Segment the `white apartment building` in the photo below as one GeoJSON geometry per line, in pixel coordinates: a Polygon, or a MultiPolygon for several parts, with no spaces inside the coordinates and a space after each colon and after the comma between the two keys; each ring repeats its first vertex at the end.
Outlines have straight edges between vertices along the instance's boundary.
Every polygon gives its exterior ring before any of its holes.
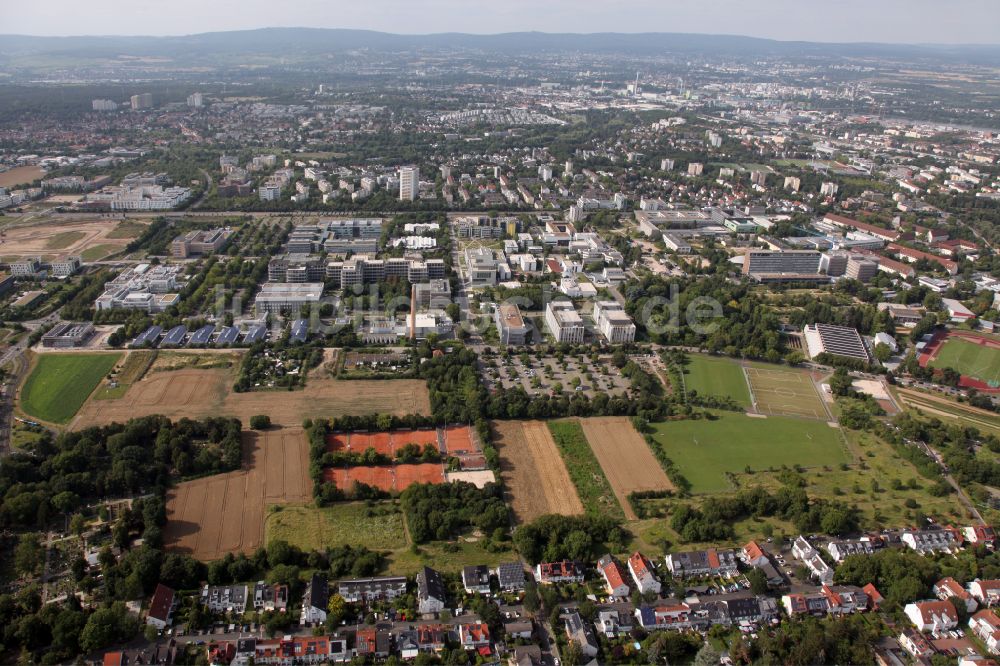
{"type": "Polygon", "coordinates": [[[582,344],[584,340],[585,328],[582,319],[570,301],[554,301],[547,304],[545,315],[545,326],[558,343],[582,344]]]}
{"type": "Polygon", "coordinates": [[[636,326],[624,310],[623,306],[615,301],[597,301],[594,306],[592,316],[598,330],[611,344],[622,344],[635,342],[636,326]]]}
{"type": "Polygon", "coordinates": [[[419,194],[419,169],[415,166],[400,167],[399,174],[400,191],[399,198],[402,201],[412,201],[416,200],[419,194]]]}

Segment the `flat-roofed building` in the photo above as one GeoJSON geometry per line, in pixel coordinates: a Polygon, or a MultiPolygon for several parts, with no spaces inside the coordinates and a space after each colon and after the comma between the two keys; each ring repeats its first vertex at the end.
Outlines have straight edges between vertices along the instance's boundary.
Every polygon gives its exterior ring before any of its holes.
{"type": "Polygon", "coordinates": [[[94,334],[95,330],[93,325],[88,322],[63,322],[55,326],[42,337],[42,346],[49,348],[70,348],[83,346],[94,334]]]}
{"type": "Polygon", "coordinates": [[[25,258],[10,264],[10,274],[16,278],[33,277],[41,271],[41,257],[32,257],[30,258],[25,258]]]}
{"type": "Polygon", "coordinates": [[[554,301],[547,304],[545,316],[545,325],[558,343],[577,344],[583,344],[585,332],[584,322],[570,301],[554,301]]]}
{"type": "Polygon", "coordinates": [[[817,275],[819,271],[822,254],[818,251],[806,250],[790,250],[776,251],[751,249],[746,252],[743,267],[743,274],[755,279],[760,275],[772,276],[779,275],[797,276],[802,275],[817,275]]]}
{"type": "Polygon", "coordinates": [[[268,282],[284,282],[295,283],[318,282],[323,281],[326,275],[326,267],[320,255],[302,254],[289,254],[272,257],[268,263],[268,282]]]}
{"type": "Polygon", "coordinates": [[[851,255],[848,260],[845,275],[849,278],[858,280],[865,283],[869,282],[879,272],[879,261],[877,256],[873,255],[851,255]]]}
{"type": "Polygon", "coordinates": [[[611,344],[623,344],[635,342],[636,327],[620,303],[613,301],[596,301],[592,314],[597,329],[611,344]]]}
{"type": "Polygon", "coordinates": [[[264,283],[255,299],[255,308],[258,314],[289,312],[298,313],[303,305],[318,305],[322,295],[324,283],[264,283]]]}
{"type": "Polygon", "coordinates": [[[493,286],[497,283],[498,267],[498,261],[494,253],[490,248],[483,247],[467,248],[465,255],[466,259],[466,264],[471,287],[493,286]]]}
{"type": "Polygon", "coordinates": [[[501,345],[522,345],[526,343],[529,331],[517,305],[510,303],[501,303],[496,306],[494,312],[494,320],[498,330],[501,345]]]}
{"type": "Polygon", "coordinates": [[[51,274],[56,277],[67,277],[73,275],[80,269],[82,263],[80,256],[70,256],[56,259],[50,263],[51,274]]]}
{"type": "Polygon", "coordinates": [[[650,210],[636,211],[635,215],[639,229],[647,236],[652,236],[659,232],[677,229],[690,229],[717,225],[710,212],[690,209],[666,210],[658,210],[650,210]]]}
{"type": "Polygon", "coordinates": [[[224,247],[232,233],[231,229],[221,228],[216,228],[211,230],[194,230],[180,236],[172,241],[171,248],[172,256],[176,258],[185,258],[198,255],[208,255],[217,253],[224,247]]]}
{"type": "Polygon", "coordinates": [[[871,354],[859,333],[855,328],[818,323],[805,326],[803,330],[806,342],[807,351],[810,358],[815,358],[824,353],[842,357],[855,359],[867,363],[872,361],[871,354]]]}

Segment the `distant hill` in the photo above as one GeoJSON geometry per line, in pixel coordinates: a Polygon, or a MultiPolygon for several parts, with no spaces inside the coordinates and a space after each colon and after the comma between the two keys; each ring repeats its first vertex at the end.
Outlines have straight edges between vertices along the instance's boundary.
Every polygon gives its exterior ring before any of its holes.
{"type": "Polygon", "coordinates": [[[481,35],[450,33],[423,35],[403,35],[361,30],[301,28],[267,28],[256,30],[206,33],[173,37],[114,36],[46,37],[0,34],[0,55],[9,61],[26,56],[84,57],[97,58],[127,56],[168,57],[180,60],[212,55],[250,53],[278,56],[364,49],[375,51],[414,51],[432,49],[456,49],[494,53],[586,52],[649,55],[669,53],[708,54],[738,57],[753,56],[879,57],[911,61],[924,60],[1000,65],[1000,45],[906,45],[867,43],[824,43],[781,41],[740,36],[667,33],[624,34],[620,33],[562,34],[528,32],[481,35]]]}

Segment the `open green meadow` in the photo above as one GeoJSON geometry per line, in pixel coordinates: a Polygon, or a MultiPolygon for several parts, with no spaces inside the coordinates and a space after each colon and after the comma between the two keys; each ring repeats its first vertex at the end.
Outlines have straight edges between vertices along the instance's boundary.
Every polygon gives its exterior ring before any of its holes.
{"type": "Polygon", "coordinates": [[[282,540],[308,551],[325,549],[344,545],[361,546],[378,551],[395,550],[408,547],[409,543],[406,533],[403,514],[397,507],[390,503],[379,503],[370,507],[364,503],[339,503],[333,506],[320,508],[299,505],[279,506],[270,506],[265,522],[265,543],[282,540]]]}
{"type": "Polygon", "coordinates": [[[386,556],[386,571],[403,575],[415,575],[425,564],[449,573],[459,573],[465,566],[483,564],[494,567],[500,563],[517,558],[511,551],[487,550],[483,539],[470,536],[451,542],[435,542],[412,548],[405,524],[405,520],[396,501],[338,503],[328,507],[319,508],[309,505],[270,506],[265,521],[265,543],[282,540],[306,550],[321,550],[345,545],[366,547],[386,556]]]}
{"type": "Polygon", "coordinates": [[[950,367],[961,374],[988,382],[1000,382],[1000,349],[975,343],[961,338],[950,337],[946,340],[930,363],[930,367],[939,368],[950,367]]]}
{"type": "Polygon", "coordinates": [[[725,473],[742,473],[747,468],[754,470],[795,466],[812,467],[845,463],[850,461],[839,429],[831,427],[824,422],[782,417],[757,418],[728,412],[717,412],[715,420],[699,419],[653,424],[655,440],[691,484],[693,493],[723,492],[732,488],[725,473]]]}
{"type": "MultiPolygon", "coordinates": [[[[936,481],[924,477],[889,444],[866,432],[845,430],[845,434],[853,456],[848,464],[824,465],[805,469],[800,473],[788,470],[740,472],[734,474],[735,485],[722,491],[696,495],[690,498],[664,498],[645,501],[644,505],[667,516],[679,505],[698,506],[710,498],[729,496],[742,488],[762,487],[774,493],[790,482],[796,482],[811,498],[822,499],[857,507],[862,529],[873,530],[916,524],[922,515],[934,517],[940,523],[963,524],[972,520],[953,493],[938,497],[932,490],[936,481]]],[[[753,539],[760,539],[771,534],[791,539],[798,533],[793,525],[776,517],[749,517],[733,523],[734,536],[731,542],[701,543],[685,543],[663,518],[651,517],[629,524],[634,539],[629,548],[659,555],[663,543],[683,544],[685,550],[709,547],[738,547],[753,539]]],[[[984,519],[991,523],[996,521],[998,512],[980,506],[984,519]]]]}
{"type": "Polygon", "coordinates": [[[113,368],[122,355],[117,353],[47,353],[38,356],[36,362],[21,391],[20,407],[28,415],[51,423],[64,424],[70,421],[100,382],[113,368]]]}
{"type": "Polygon", "coordinates": [[[685,372],[683,378],[686,391],[696,391],[699,395],[728,396],[740,405],[749,408],[751,404],[750,395],[742,367],[738,363],[725,358],[713,357],[700,354],[689,354],[688,363],[684,366],[685,372]]]}

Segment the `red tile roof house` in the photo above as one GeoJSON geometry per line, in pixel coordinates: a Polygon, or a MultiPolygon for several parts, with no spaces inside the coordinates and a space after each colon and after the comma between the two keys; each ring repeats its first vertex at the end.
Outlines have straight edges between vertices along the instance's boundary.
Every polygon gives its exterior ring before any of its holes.
{"type": "Polygon", "coordinates": [[[958,613],[950,601],[923,601],[907,604],[903,611],[918,630],[924,632],[937,632],[952,629],[958,626],[958,613]]]}
{"type": "Polygon", "coordinates": [[[978,612],[970,618],[968,625],[975,636],[981,640],[992,654],[1000,654],[1000,620],[992,610],[985,609],[978,612]]]}
{"type": "Polygon", "coordinates": [[[888,250],[897,254],[901,260],[913,263],[922,259],[938,264],[943,268],[951,275],[957,274],[958,270],[958,263],[940,256],[899,245],[891,242],[887,247],[888,250]]]}
{"type": "Polygon", "coordinates": [[[976,580],[968,585],[968,590],[975,599],[986,606],[993,606],[1000,602],[1000,580],[976,580]]]}
{"type": "Polygon", "coordinates": [[[862,591],[868,595],[870,602],[870,606],[869,610],[875,611],[879,610],[879,607],[884,598],[874,585],[875,584],[869,583],[862,588],[862,591]]]}
{"type": "Polygon", "coordinates": [[[481,647],[488,647],[490,644],[490,634],[488,626],[483,623],[468,623],[459,625],[459,636],[462,647],[467,650],[477,649],[481,647]]]}
{"type": "Polygon", "coordinates": [[[964,603],[968,612],[971,613],[976,610],[978,605],[976,599],[956,581],[951,577],[945,577],[938,581],[933,587],[933,591],[936,597],[941,600],[946,601],[953,597],[956,598],[964,603]]]}
{"type": "Polygon", "coordinates": [[[661,590],[661,584],[656,577],[653,571],[650,561],[639,552],[635,552],[630,557],[627,564],[629,570],[636,585],[640,592],[645,593],[649,592],[659,594],[661,590]]]}
{"type": "Polygon", "coordinates": [[[623,567],[609,555],[606,555],[598,561],[597,565],[606,583],[606,589],[609,596],[619,598],[626,598],[630,593],[630,588],[628,584],[625,580],[623,567]]]}
{"type": "Polygon", "coordinates": [[[535,576],[538,583],[546,584],[572,582],[576,583],[583,582],[584,578],[583,569],[575,562],[566,560],[566,561],[546,563],[539,563],[535,569],[535,576]]]}
{"type": "Polygon", "coordinates": [[[175,606],[175,594],[172,589],[162,584],[158,584],[151,599],[149,608],[145,624],[156,627],[158,630],[162,630],[172,623],[172,616],[175,606]]]}
{"type": "Polygon", "coordinates": [[[853,228],[868,234],[890,241],[894,241],[899,239],[900,235],[898,231],[883,228],[839,215],[828,213],[823,219],[828,223],[845,228],[853,228]]]}
{"type": "Polygon", "coordinates": [[[976,544],[981,544],[991,548],[995,545],[996,537],[994,529],[990,526],[986,525],[974,525],[963,528],[962,532],[965,538],[969,543],[976,544]]]}

